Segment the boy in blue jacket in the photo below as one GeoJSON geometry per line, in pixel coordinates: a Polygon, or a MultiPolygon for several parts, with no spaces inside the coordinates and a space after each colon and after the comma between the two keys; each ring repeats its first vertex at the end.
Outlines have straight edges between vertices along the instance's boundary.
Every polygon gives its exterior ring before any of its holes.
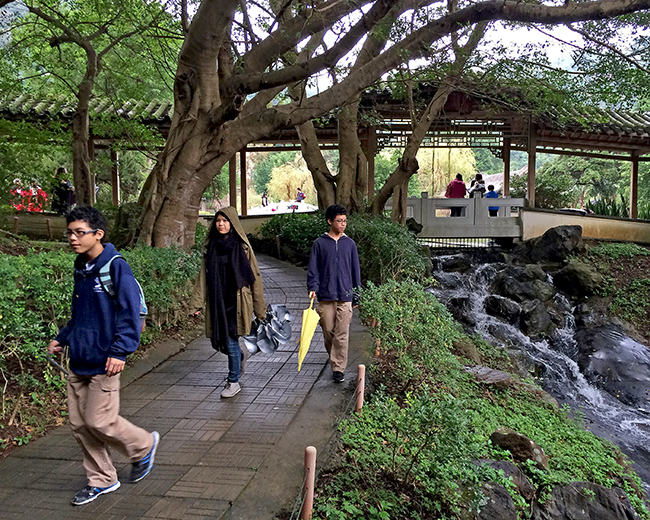
{"type": "Polygon", "coordinates": [[[119,402],[120,374],[124,368],[126,356],[138,348],[140,337],[140,303],[139,288],[128,263],[122,258],[117,258],[110,264],[110,274],[116,294],[112,297],[106,292],[99,279],[99,269],[113,257],[119,255],[112,244],[101,244],[108,224],[98,209],[78,206],[66,215],[68,240],[77,257],[75,261],[75,280],[70,321],[48,345],[50,355],[61,351],[63,346],[69,345],[70,372],[67,382],[69,418],[73,433],[83,452],[83,464],[89,483],[74,496],[71,503],[76,506],[87,504],[103,494],[117,490],[121,486],[108,449],[116,448],[124,453],[132,462],[130,480],[135,483],[145,477],[152,469],[159,436],[134,425],[119,415],[119,402]]]}
{"type": "Polygon", "coordinates": [[[333,373],[332,380],[337,383],[342,383],[345,379],[344,375],[347,364],[349,336],[349,328],[353,313],[352,309],[356,306],[354,290],[361,285],[359,258],[355,242],[344,233],[347,223],[347,211],[343,205],[333,205],[327,208],[325,216],[331,229],[315,241],[312,247],[308,270],[307,285],[310,298],[318,297],[319,303],[317,310],[320,317],[320,322],[333,373]]]}

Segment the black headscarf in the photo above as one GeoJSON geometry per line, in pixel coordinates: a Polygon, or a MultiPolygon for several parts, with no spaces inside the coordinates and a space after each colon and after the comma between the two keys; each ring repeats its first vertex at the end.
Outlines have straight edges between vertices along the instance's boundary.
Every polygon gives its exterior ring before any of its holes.
{"type": "Polygon", "coordinates": [[[219,212],[215,217],[209,233],[206,257],[206,275],[209,310],[212,324],[212,345],[214,349],[227,353],[228,337],[237,339],[237,289],[250,285],[256,280],[242,245],[242,242],[232,225],[229,233],[224,235],[218,232],[216,228],[216,218],[219,214],[227,218],[224,213],[219,212]]]}

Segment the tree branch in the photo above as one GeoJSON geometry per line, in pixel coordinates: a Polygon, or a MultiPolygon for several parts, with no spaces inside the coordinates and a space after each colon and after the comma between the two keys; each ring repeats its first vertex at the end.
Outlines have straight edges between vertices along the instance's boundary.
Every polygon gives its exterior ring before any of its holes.
{"type": "MultiPolygon", "coordinates": [[[[570,24],[566,24],[565,26],[574,32],[582,36],[583,38],[609,50],[629,63],[634,67],[640,70],[646,74],[650,74],[650,70],[644,67],[638,62],[607,42],[595,38],[586,32],[580,29],[574,27],[570,24]]],[[[588,52],[592,52],[588,49],[584,49],[588,52]]]]}

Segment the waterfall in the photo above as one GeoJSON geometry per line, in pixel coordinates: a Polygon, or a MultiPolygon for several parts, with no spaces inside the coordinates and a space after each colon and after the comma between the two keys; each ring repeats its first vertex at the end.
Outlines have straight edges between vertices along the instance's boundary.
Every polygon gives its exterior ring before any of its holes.
{"type": "MultiPolygon", "coordinates": [[[[502,346],[526,367],[541,387],[559,402],[581,412],[585,419],[585,427],[594,433],[615,443],[634,463],[634,468],[643,480],[646,492],[650,491],[650,451],[645,447],[650,447],[650,405],[626,404],[625,399],[618,399],[613,390],[606,391],[598,382],[598,374],[587,370],[583,373],[578,362],[578,356],[583,355],[591,367],[598,367],[605,350],[594,349],[594,353],[585,354],[570,302],[559,292],[553,298],[554,308],[562,310],[563,326],[556,329],[550,337],[533,341],[517,327],[488,314],[485,309],[485,299],[490,296],[489,288],[499,270],[493,264],[480,264],[462,273],[437,270],[434,275],[439,284],[430,291],[449,308],[462,301],[465,322],[472,331],[479,334],[489,343],[502,346]]],[[[648,348],[612,328],[600,331],[598,337],[614,356],[614,362],[625,364],[626,369],[632,371],[637,393],[648,403],[646,388],[650,388],[650,353],[648,348]]],[[[439,257],[439,266],[444,263],[445,257],[439,257]]]]}

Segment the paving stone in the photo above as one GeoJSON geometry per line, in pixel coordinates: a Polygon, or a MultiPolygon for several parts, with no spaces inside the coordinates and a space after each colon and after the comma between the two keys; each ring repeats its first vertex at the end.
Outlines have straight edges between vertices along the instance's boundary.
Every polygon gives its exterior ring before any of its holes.
{"type": "Polygon", "coordinates": [[[150,518],[176,520],[212,520],[220,518],[226,512],[230,505],[228,501],[220,500],[205,500],[190,498],[184,498],[164,497],[156,502],[143,516],[143,518],[150,518]]]}
{"type": "Polygon", "coordinates": [[[194,467],[182,478],[176,484],[165,496],[188,497],[234,501],[250,480],[254,474],[254,470],[247,469],[223,467],[219,468],[211,467],[194,467]]]}

